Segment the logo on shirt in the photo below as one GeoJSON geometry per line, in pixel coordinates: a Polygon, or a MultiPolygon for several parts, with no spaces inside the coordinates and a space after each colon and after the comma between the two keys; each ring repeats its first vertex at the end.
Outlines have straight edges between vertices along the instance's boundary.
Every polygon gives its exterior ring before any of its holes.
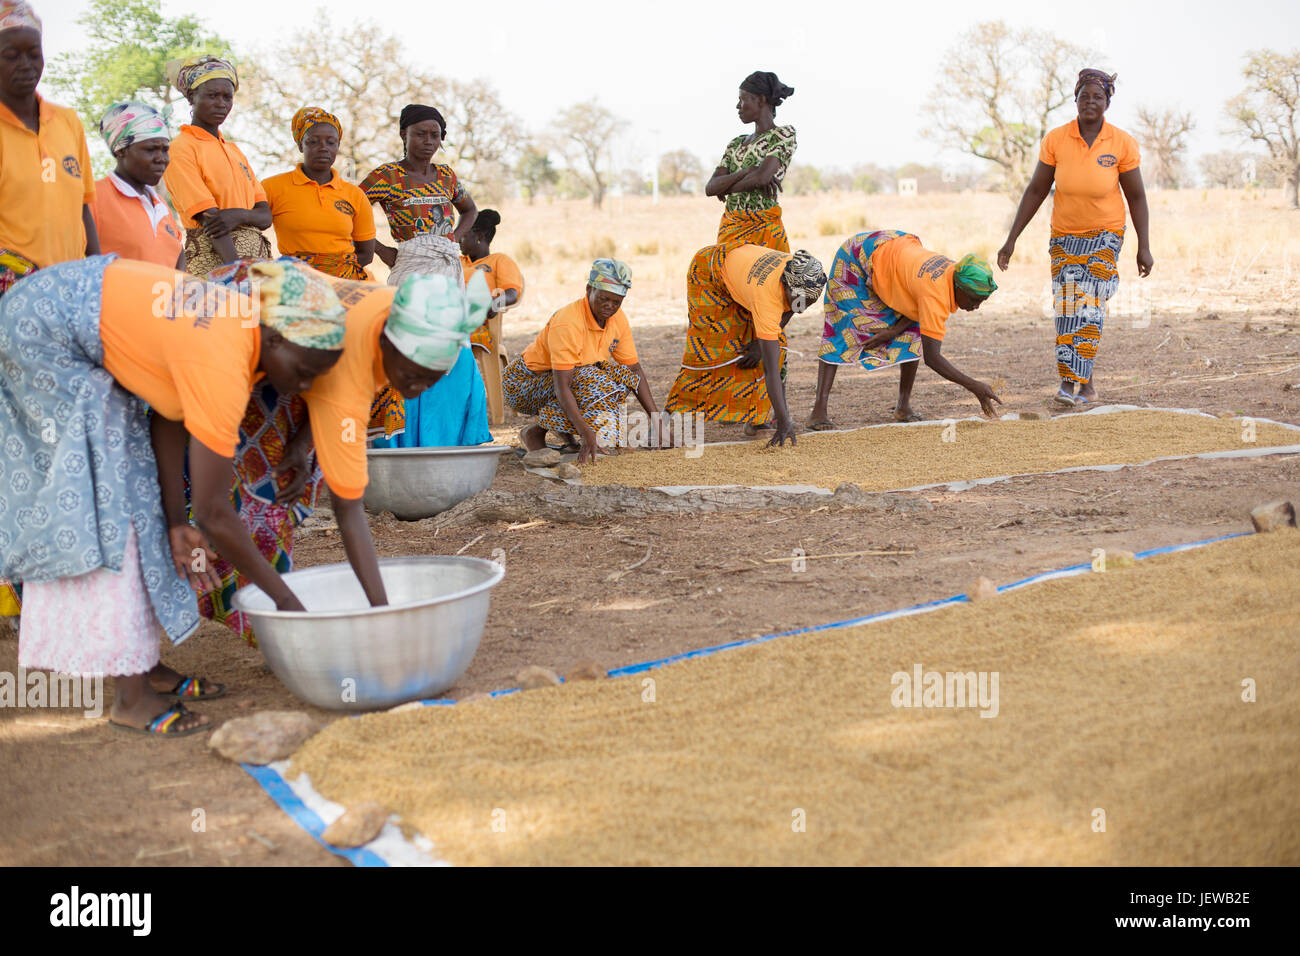
{"type": "Polygon", "coordinates": [[[917,272],[917,278],[925,276],[934,281],[940,279],[948,266],[954,261],[942,255],[933,255],[922,263],[917,272]]]}
{"type": "Polygon", "coordinates": [[[244,162],[240,161],[239,164],[241,169],[249,181],[252,181],[253,179],[252,173],[248,167],[244,162]]]}
{"type": "Polygon", "coordinates": [[[164,228],[168,235],[175,239],[179,240],[179,233],[175,227],[169,222],[164,224],[164,228]]]}
{"type": "Polygon", "coordinates": [[[1098,157],[1097,161],[1098,165],[1109,168],[1117,165],[1118,160],[1116,156],[1112,154],[1103,154],[1098,157]]]}
{"type": "Polygon", "coordinates": [[[76,157],[70,155],[64,157],[62,161],[63,169],[70,175],[77,178],[81,178],[81,168],[76,157]]]}
{"type": "Polygon", "coordinates": [[[355,215],[355,209],[347,200],[339,200],[334,203],[334,207],[339,211],[349,216],[355,215]]]}
{"type": "Polygon", "coordinates": [[[617,338],[613,338],[611,342],[609,348],[610,354],[612,354],[616,351],[620,341],[621,340],[617,338]]]}

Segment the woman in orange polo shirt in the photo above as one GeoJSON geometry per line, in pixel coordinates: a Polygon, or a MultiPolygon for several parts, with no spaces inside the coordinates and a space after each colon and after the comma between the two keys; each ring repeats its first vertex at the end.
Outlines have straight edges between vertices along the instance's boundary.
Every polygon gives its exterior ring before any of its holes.
{"type": "MultiPolygon", "coordinates": [[[[88,205],[94,197],[90,159],[82,125],[75,111],[48,102],[35,91],[43,72],[42,24],[25,0],[0,0],[0,297],[21,277],[45,266],[99,253],[99,241],[88,205]]],[[[0,577],[0,619],[19,614],[19,589],[0,577]]]]}
{"type": "Polygon", "coordinates": [[[238,86],[237,71],[229,61],[205,54],[167,63],[167,76],[191,105],[192,124],[184,125],[171,145],[171,161],[163,180],[186,229],[186,259],[188,272],[201,278],[218,266],[242,258],[266,259],[271,256],[270,242],[262,232],[273,224],[266,194],[241,150],[222,135],[220,128],[229,115],[238,86]]]}
{"type": "Polygon", "coordinates": [[[1139,146],[1131,135],[1105,122],[1104,115],[1114,91],[1114,76],[1092,68],[1080,71],[1075,90],[1078,119],[1050,131],[1044,139],[1035,171],[1022,197],[1005,244],[998,252],[998,267],[1007,269],[1017,240],[1056,183],[1049,248],[1055,309],[1057,371],[1061,382],[1054,400],[1061,406],[1086,405],[1096,401],[1093,368],[1110,299],[1118,288],[1118,258],[1125,232],[1125,198],[1139,239],[1136,259],[1139,276],[1146,277],[1154,266],[1148,238],[1149,213],[1141,172],[1139,146]]]}
{"type": "Polygon", "coordinates": [[[536,338],[506,370],[503,381],[505,401],[520,414],[538,417],[538,422],[523,429],[519,435],[526,450],[525,463],[553,464],[559,459],[544,444],[547,430],[560,436],[569,450],[578,452],[578,463],[593,462],[597,455],[624,444],[619,411],[628,393],[632,391],[653,422],[659,422],[659,413],[637,355],[630,326],[620,307],[631,285],[631,271],[622,261],[605,258],[592,263],[585,296],[557,311],[536,338]]]}
{"type": "Polygon", "coordinates": [[[795,428],[786,403],[783,376],[783,329],[794,313],[802,313],[820,297],[827,280],[820,263],[805,250],[785,254],[757,245],[720,244],[703,248],[693,257],[687,277],[689,326],[681,368],[664,409],[671,414],[702,415],[705,420],[764,425],[774,416],[775,432],[768,446],[795,442],[795,428]]]}
{"type": "Polygon", "coordinates": [[[342,134],[339,118],[317,107],[304,107],[296,112],[290,124],[293,138],[303,158],[297,168],[263,180],[280,253],[304,260],[319,271],[345,279],[367,281],[373,278],[364,270],[374,257],[376,231],[371,203],[359,187],[343,180],[333,168],[342,134]]]}
{"type": "Polygon", "coordinates": [[[101,239],[102,250],[130,258],[184,269],[184,255],[180,232],[166,204],[155,189],[165,172],[169,161],[170,139],[164,118],[149,105],[137,101],[111,105],[100,122],[100,132],[116,162],[116,169],[97,182],[96,196],[90,207],[101,239]]]}
{"type": "Polygon", "coordinates": [[[105,256],[51,266],[18,283],[0,302],[0,391],[19,400],[0,404],[0,428],[10,453],[0,458],[0,572],[26,585],[18,656],[21,666],[76,675],[109,675],[117,677],[111,723],[147,733],[182,734],[207,729],[211,723],[162,697],[217,696],[178,685],[161,695],[150,681],[158,670],[158,626],[177,644],[199,625],[193,589],[212,583],[205,537],[285,609],[303,609],[279,575],[261,558],[230,504],[231,470],[241,420],[253,382],[264,374],[284,395],[302,391],[340,358],[344,310],[328,284],[301,266],[261,263],[260,303],[160,265],[105,256]],[[187,441],[197,529],[186,514],[183,475],[187,441]]]}

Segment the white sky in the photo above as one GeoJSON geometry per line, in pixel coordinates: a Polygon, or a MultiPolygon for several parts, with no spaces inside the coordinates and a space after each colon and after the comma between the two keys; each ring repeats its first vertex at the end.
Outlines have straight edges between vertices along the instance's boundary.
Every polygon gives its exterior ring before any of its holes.
{"type": "MultiPolygon", "coordinates": [[[[890,165],[940,158],[963,163],[958,155],[936,156],[936,147],[921,136],[925,116],[921,112],[945,52],[974,22],[1002,17],[1011,25],[1046,28],[1098,54],[1095,64],[1120,74],[1109,121],[1130,128],[1135,105],[1190,107],[1199,124],[1190,141],[1192,157],[1223,148],[1248,148],[1224,134],[1223,103],[1242,88],[1241,68],[1245,51],[1265,47],[1287,50],[1300,46],[1300,4],[1292,0],[1069,2],[1011,0],[981,5],[940,0],[887,5],[859,0],[731,0],[725,3],[680,0],[577,2],[570,0],[503,0],[455,3],[389,3],[385,29],[405,37],[412,57],[441,74],[490,80],[506,106],[534,129],[544,126],[558,109],[593,96],[631,123],[628,145],[638,150],[687,148],[712,168],[728,140],[742,130],[733,109],[739,81],[754,69],[773,70],[797,92],[778,112],[778,122],[795,124],[800,134],[797,162],[846,167],[862,162],[890,165]]],[[[165,14],[195,13],[240,49],[270,46],[272,37],[312,27],[314,8],[328,9],[336,28],[358,18],[348,11],[366,6],[341,0],[280,4],[259,0],[163,0],[165,14]]],[[[87,8],[84,0],[31,0],[44,21],[47,59],[85,43],[75,20],[87,8]]]]}

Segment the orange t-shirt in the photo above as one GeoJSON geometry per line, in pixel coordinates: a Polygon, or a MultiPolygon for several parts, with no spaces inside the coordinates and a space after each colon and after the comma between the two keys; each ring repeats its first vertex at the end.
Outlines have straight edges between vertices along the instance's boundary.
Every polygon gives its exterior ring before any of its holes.
{"type": "Polygon", "coordinates": [[[953,285],[955,263],[946,257],[924,248],[916,237],[908,235],[881,243],[871,255],[872,289],[887,306],[919,324],[921,335],[940,341],[945,337],[947,318],[957,310],[953,285]]]}
{"type": "Polygon", "coordinates": [[[329,184],[322,186],[305,174],[299,166],[290,171],[270,177],[262,183],[272,214],[277,246],[282,254],[308,252],[323,255],[347,255],[354,252],[354,243],[374,239],[376,232],[371,204],[359,187],[344,180],[335,171],[329,184]]]}
{"type": "MultiPolygon", "coordinates": [[[[517,264],[509,257],[500,253],[492,253],[474,263],[465,255],[460,256],[466,283],[474,271],[483,271],[494,301],[506,291],[513,290],[517,293],[517,302],[522,299],[524,284],[522,274],[517,264]]],[[[487,320],[470,335],[471,345],[476,345],[484,349],[490,348],[491,343],[487,320]]]]}
{"type": "Polygon", "coordinates": [[[754,328],[754,338],[761,340],[777,340],[780,335],[782,318],[790,307],[781,279],[782,271],[794,256],[757,245],[747,244],[728,251],[723,266],[723,281],[733,300],[750,313],[754,328]]]}
{"type": "Polygon", "coordinates": [[[1055,192],[1050,229],[1056,233],[1081,233],[1101,229],[1118,232],[1125,228],[1126,210],[1119,183],[1119,175],[1140,166],[1140,151],[1137,141],[1129,134],[1105,122],[1090,148],[1081,137],[1077,119],[1052,130],[1045,136],[1039,154],[1040,161],[1055,168],[1055,192]]]}
{"type": "Polygon", "coordinates": [[[195,126],[182,124],[180,134],[171,141],[170,162],[164,176],[164,182],[174,204],[182,216],[182,225],[189,230],[196,227],[195,214],[209,208],[225,209],[230,208],[251,209],[255,204],[266,200],[266,193],[252,171],[251,165],[238,147],[221,136],[216,137],[195,126]]]}
{"type": "Polygon", "coordinates": [[[638,359],[628,319],[621,309],[608,319],[602,330],[591,312],[587,296],[583,297],[555,312],[533,342],[524,351],[522,357],[531,371],[570,370],[578,366],[592,365],[611,357],[623,366],[635,364],[638,359]]]}
{"type": "Polygon", "coordinates": [[[302,394],[307,404],[316,453],[326,481],[334,494],[345,499],[362,498],[368,482],[366,448],[367,430],[372,404],[377,392],[388,382],[380,350],[380,338],[397,289],[390,286],[324,276],[330,281],[346,310],[346,328],[342,355],[336,364],[315,380],[311,388],[302,394]]]}
{"type": "Polygon", "coordinates": [[[140,398],[165,419],[183,421],[188,432],[217,455],[233,458],[238,444],[240,428],[253,386],[262,374],[257,371],[261,342],[257,302],[240,293],[157,264],[121,259],[108,264],[103,279],[100,328],[105,367],[124,389],[140,398]]]}
{"type": "Polygon", "coordinates": [[[125,258],[150,262],[174,268],[182,250],[181,234],[165,202],[153,190],[146,188],[146,197],[151,207],[146,211],[144,200],[113,174],[96,181],[97,191],[90,206],[100,240],[101,253],[116,253],[125,258]]]}
{"type": "Polygon", "coordinates": [[[50,103],[38,95],[39,133],[31,131],[9,108],[0,103],[0,247],[23,256],[43,268],[59,262],[84,258],[86,245],[83,208],[95,195],[88,149],[81,121],[74,110],[50,103]]]}

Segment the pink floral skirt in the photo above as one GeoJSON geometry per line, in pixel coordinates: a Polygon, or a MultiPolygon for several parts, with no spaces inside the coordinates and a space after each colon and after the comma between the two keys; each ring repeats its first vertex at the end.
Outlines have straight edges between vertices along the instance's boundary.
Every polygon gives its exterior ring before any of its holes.
{"type": "Polygon", "coordinates": [[[145,673],[159,662],[160,626],[146,590],[134,527],[130,525],[121,573],[103,567],[85,574],[46,582],[28,581],[23,584],[23,604],[19,627],[19,665],[24,668],[82,676],[121,676],[145,673]]]}

